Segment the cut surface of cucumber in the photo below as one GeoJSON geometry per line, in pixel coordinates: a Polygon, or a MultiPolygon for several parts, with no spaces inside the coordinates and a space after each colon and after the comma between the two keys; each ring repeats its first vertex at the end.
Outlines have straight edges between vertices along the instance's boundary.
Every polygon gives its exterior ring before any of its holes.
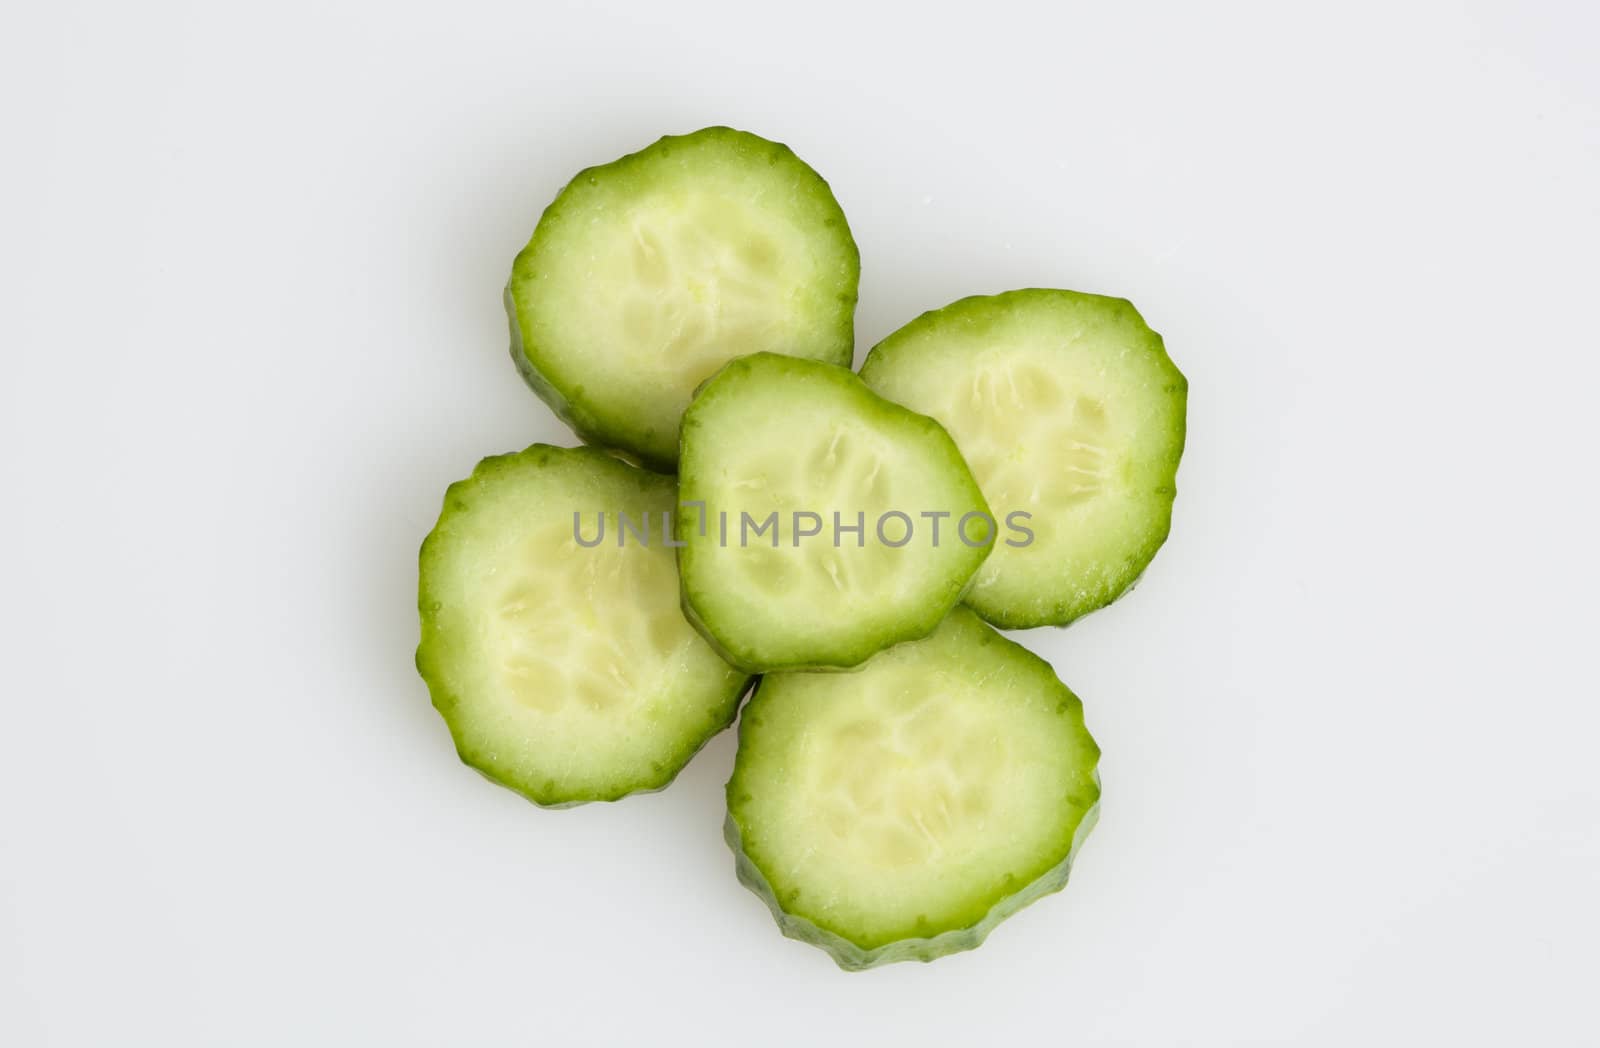
{"type": "Polygon", "coordinates": [[[680,419],[697,385],[730,359],[759,349],[849,365],[860,258],[843,213],[825,181],[785,146],[724,126],[667,137],[635,154],[579,173],[545,211],[531,240],[516,259],[506,293],[514,358],[528,383],[587,441],[627,451],[653,467],[669,469],[677,458],[680,419]]]}
{"type": "Polygon", "coordinates": [[[767,902],[785,935],[825,948],[843,968],[858,969],[901,960],[925,960],[977,946],[1005,916],[1065,885],[1076,851],[1094,823],[1099,802],[1098,747],[1085,728],[1081,704],[1046,662],[997,633],[965,608],[957,608],[930,637],[882,652],[853,673],[779,673],[765,676],[742,716],[735,771],[728,785],[727,837],[742,881],[767,902]]]}
{"type": "Polygon", "coordinates": [[[672,549],[629,540],[619,545],[618,513],[662,529],[677,501],[673,479],[632,467],[597,449],[535,445],[522,452],[485,459],[468,478],[450,486],[437,524],[421,548],[419,597],[421,636],[416,663],[465,763],[544,806],[564,806],[664,787],[707,739],[729,724],[749,680],[722,660],[683,617],[672,549]],[[598,528],[597,513],[608,517],[604,539],[589,549],[598,528]]]}
{"type": "Polygon", "coordinates": [[[729,661],[753,672],[780,668],[853,666],[891,644],[927,635],[955,604],[991,545],[994,531],[980,489],[948,434],[934,421],[880,398],[843,367],[763,353],[732,361],[705,385],[684,417],[681,467],[680,558],[686,609],[729,661]]]}
{"type": "Polygon", "coordinates": [[[1166,354],[1163,342],[1126,300],[1052,289],[1028,289],[987,297],[972,297],[923,315],[877,344],[862,367],[862,379],[882,396],[941,420],[960,446],[999,520],[1019,523],[1033,534],[1030,542],[1002,540],[980,570],[965,601],[991,623],[1010,628],[1065,624],[1116,599],[1134,585],[1169,533],[1176,474],[1184,445],[1187,381],[1166,354]]]}

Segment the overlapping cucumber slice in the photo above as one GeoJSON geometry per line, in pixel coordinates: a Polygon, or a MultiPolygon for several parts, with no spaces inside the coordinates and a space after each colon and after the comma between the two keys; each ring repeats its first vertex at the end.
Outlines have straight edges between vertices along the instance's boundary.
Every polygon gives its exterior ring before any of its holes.
{"type": "Polygon", "coordinates": [[[927,635],[956,603],[991,546],[996,532],[980,490],[952,440],[937,422],[880,398],[843,367],[760,352],[734,361],[709,381],[690,406],[683,423],[680,532],[687,545],[680,553],[686,608],[730,661],[753,672],[784,668],[854,666],[889,645],[927,635]]]}
{"type": "Polygon", "coordinates": [[[977,946],[1005,916],[1065,885],[1076,852],[1095,821],[1100,793],[1097,746],[1085,728],[1081,703],[1046,663],[960,607],[930,637],[884,651],[854,673],[778,673],[765,676],[741,718],[739,750],[728,792],[727,836],[742,880],[768,903],[785,934],[825,948],[843,968],[857,969],[900,960],[925,960],[977,946]]]}
{"type": "Polygon", "coordinates": [[[564,806],[664,787],[705,741],[730,723],[749,678],[725,663],[682,616],[673,550],[658,539],[677,502],[673,479],[634,468],[598,450],[534,446],[520,453],[485,459],[469,478],[450,486],[439,521],[421,548],[419,600],[422,634],[416,662],[466,764],[544,806],[564,806]],[[658,537],[652,544],[638,541],[635,531],[646,521],[658,537]],[[625,533],[618,527],[623,513],[636,530],[625,533]],[[607,518],[604,539],[595,543],[602,515],[607,518]]]}
{"type": "Polygon", "coordinates": [[[679,421],[697,385],[730,359],[758,349],[849,365],[860,258],[840,207],[823,179],[786,147],[727,127],[713,127],[685,136],[668,136],[636,154],[579,173],[546,210],[531,240],[516,260],[506,294],[515,360],[532,387],[587,441],[624,450],[657,468],[670,468],[677,458],[679,421]]]}
{"type": "Polygon", "coordinates": [[[965,601],[990,622],[1009,628],[1064,624],[1115,600],[1133,585],[1168,535],[1177,471],[1185,439],[1186,380],[1167,355],[1162,341],[1126,300],[1060,290],[1027,289],[989,297],[967,298],[916,319],[875,346],[862,368],[862,379],[883,396],[941,420],[959,444],[1000,520],[1021,520],[1032,533],[1032,541],[1001,542],[980,570],[965,601]]]}

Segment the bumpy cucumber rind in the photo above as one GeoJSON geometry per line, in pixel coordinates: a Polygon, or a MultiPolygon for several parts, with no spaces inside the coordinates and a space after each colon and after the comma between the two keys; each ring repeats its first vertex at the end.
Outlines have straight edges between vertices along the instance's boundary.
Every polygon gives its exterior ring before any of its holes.
{"type": "Polygon", "coordinates": [[[633,176],[672,151],[713,143],[762,157],[771,167],[784,167],[825,216],[819,223],[834,239],[842,270],[831,324],[834,335],[831,352],[822,358],[848,368],[854,356],[854,315],[858,297],[860,255],[845,216],[827,182],[786,145],[726,126],[712,126],[684,135],[666,135],[643,149],[605,164],[585,168],[575,175],[543,212],[530,241],[517,256],[503,296],[510,326],[510,355],[525,383],[586,443],[621,453],[628,459],[660,472],[674,472],[677,458],[677,434],[657,432],[655,428],[604,417],[586,404],[596,392],[556,378],[547,363],[545,349],[530,336],[515,290],[521,279],[535,270],[552,223],[583,188],[606,179],[633,176]]]}
{"type": "MultiPolygon", "coordinates": [[[[1177,473],[1185,446],[1188,380],[1168,355],[1163,337],[1148,326],[1134,305],[1126,299],[1053,288],[1025,288],[992,295],[969,296],[920,315],[873,346],[859,372],[870,387],[883,391],[879,376],[894,366],[891,361],[903,348],[944,328],[981,332],[1001,322],[1012,311],[1047,309],[1071,310],[1113,319],[1135,334],[1132,350],[1146,355],[1163,377],[1159,392],[1170,400],[1163,459],[1152,464],[1159,472],[1158,482],[1147,493],[1155,524],[1137,545],[1127,548],[1120,573],[1121,583],[1088,596],[1075,593],[1021,604],[998,598],[976,585],[963,601],[988,622],[1002,629],[1021,629],[1045,626],[1065,626],[1094,611],[1112,604],[1134,589],[1170,534],[1177,473]]],[[[987,567],[993,571],[998,560],[987,567]]]]}
{"type": "Polygon", "coordinates": [[[641,486],[670,481],[669,477],[633,468],[602,449],[590,447],[568,448],[535,444],[521,451],[481,459],[469,476],[448,486],[438,522],[420,546],[418,605],[421,638],[415,654],[415,666],[429,691],[431,703],[445,722],[460,760],[491,782],[514,791],[541,808],[564,809],[594,802],[612,802],[634,794],[657,792],[667,787],[701,748],[733,723],[743,699],[751,692],[752,677],[733,678],[724,701],[701,734],[686,737],[683,744],[638,775],[614,785],[583,790],[558,787],[553,781],[520,777],[500,771],[466,735],[464,721],[458,712],[464,699],[449,685],[444,666],[449,647],[435,617],[441,605],[426,566],[435,547],[442,542],[457,515],[469,512],[471,495],[485,482],[501,472],[529,466],[544,467],[562,457],[588,459],[599,469],[625,469],[641,486]]]}
{"type": "MultiPolygon", "coordinates": [[[[902,961],[930,962],[944,956],[977,948],[1002,921],[1039,899],[1062,890],[1068,882],[1072,866],[1082,844],[1098,821],[1099,804],[1098,800],[1086,811],[1073,837],[1070,851],[1058,864],[1020,890],[997,901],[982,920],[966,928],[947,931],[928,938],[904,939],[868,950],[802,916],[786,912],[767,878],[745,851],[739,826],[731,812],[725,820],[724,837],[735,857],[737,879],[765,903],[784,936],[823,949],[843,971],[860,971],[902,961]]],[[[1098,789],[1098,771],[1094,778],[1098,789]]]]}

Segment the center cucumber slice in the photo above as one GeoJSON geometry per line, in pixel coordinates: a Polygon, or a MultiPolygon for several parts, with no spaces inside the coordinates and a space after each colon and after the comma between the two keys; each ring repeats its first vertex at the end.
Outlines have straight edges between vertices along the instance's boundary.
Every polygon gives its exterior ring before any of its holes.
{"type": "Polygon", "coordinates": [[[937,422],[880,398],[844,367],[762,353],[734,360],[706,384],[684,417],[681,469],[680,558],[686,608],[729,661],[753,672],[785,668],[854,666],[885,646],[927,635],[956,603],[993,541],[996,528],[975,480],[950,437],[937,422]]]}
{"type": "Polygon", "coordinates": [[[1169,534],[1176,474],[1184,445],[1187,381],[1166,353],[1163,342],[1126,300],[1054,289],[1026,289],[988,297],[972,297],[923,315],[883,340],[868,356],[860,375],[877,393],[941,421],[959,444],[997,515],[1030,531],[1032,540],[1003,541],[981,568],[966,601],[988,621],[1006,628],[1063,625],[1118,598],[1134,584],[1169,534]]]}
{"type": "Polygon", "coordinates": [[[587,441],[628,451],[649,465],[669,471],[677,457],[680,418],[697,386],[732,357],[762,350],[849,365],[860,260],[845,217],[825,181],[786,147],[742,131],[715,126],[684,136],[667,136],[642,151],[579,173],[544,213],[528,245],[517,257],[506,293],[514,358],[530,385],[587,441]]]}
{"type": "Polygon", "coordinates": [[[421,548],[419,599],[422,633],[416,663],[465,763],[544,806],[565,806],[664,787],[707,740],[730,723],[749,679],[722,661],[682,615],[673,551],[658,541],[648,545],[620,529],[619,514],[659,535],[677,503],[673,479],[640,470],[597,450],[534,446],[520,453],[485,459],[469,478],[450,486],[438,523],[421,548]],[[606,516],[604,536],[593,548],[600,515],[606,516]]]}
{"type": "Polygon", "coordinates": [[[741,719],[737,765],[728,786],[727,835],[741,880],[767,902],[785,935],[821,946],[845,969],[858,969],[901,960],[927,960],[977,946],[1002,919],[1066,883],[1075,854],[1095,821],[1100,794],[1097,746],[1085,728],[1081,703],[1043,660],[1001,636],[966,609],[956,609],[931,637],[886,650],[854,673],[777,673],[764,677],[741,719]]]}

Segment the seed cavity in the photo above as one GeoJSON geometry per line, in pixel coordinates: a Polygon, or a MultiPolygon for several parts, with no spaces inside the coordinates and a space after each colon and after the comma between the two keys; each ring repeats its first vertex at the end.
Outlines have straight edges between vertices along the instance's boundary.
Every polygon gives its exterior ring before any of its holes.
{"type": "Polygon", "coordinates": [[[976,371],[945,414],[991,506],[1001,514],[1023,509],[1037,514],[1090,502],[1107,487],[1111,465],[1107,453],[1110,425],[1105,403],[1091,395],[1069,395],[1060,378],[1034,362],[1011,360],[976,371]]]}
{"type": "Polygon", "coordinates": [[[591,549],[577,549],[568,527],[553,527],[530,537],[505,558],[496,599],[489,602],[483,637],[505,695],[517,707],[536,714],[619,716],[641,707],[649,699],[655,667],[691,642],[694,634],[678,608],[670,549],[632,544],[620,549],[606,543],[591,549]]]}
{"type": "Polygon", "coordinates": [[[655,201],[641,206],[635,214],[616,306],[621,338],[634,349],[637,364],[686,400],[697,384],[728,360],[759,349],[778,348],[782,343],[785,317],[790,309],[789,293],[796,267],[808,264],[764,228],[761,213],[739,200],[704,197],[693,201],[655,201]]]}
{"type": "Polygon", "coordinates": [[[1004,740],[982,730],[974,717],[941,695],[901,688],[880,688],[863,702],[862,715],[834,726],[818,744],[818,752],[827,755],[815,768],[811,785],[822,827],[870,866],[892,870],[947,858],[977,838],[993,810],[993,786],[1004,770],[1008,754],[1004,740]]]}

